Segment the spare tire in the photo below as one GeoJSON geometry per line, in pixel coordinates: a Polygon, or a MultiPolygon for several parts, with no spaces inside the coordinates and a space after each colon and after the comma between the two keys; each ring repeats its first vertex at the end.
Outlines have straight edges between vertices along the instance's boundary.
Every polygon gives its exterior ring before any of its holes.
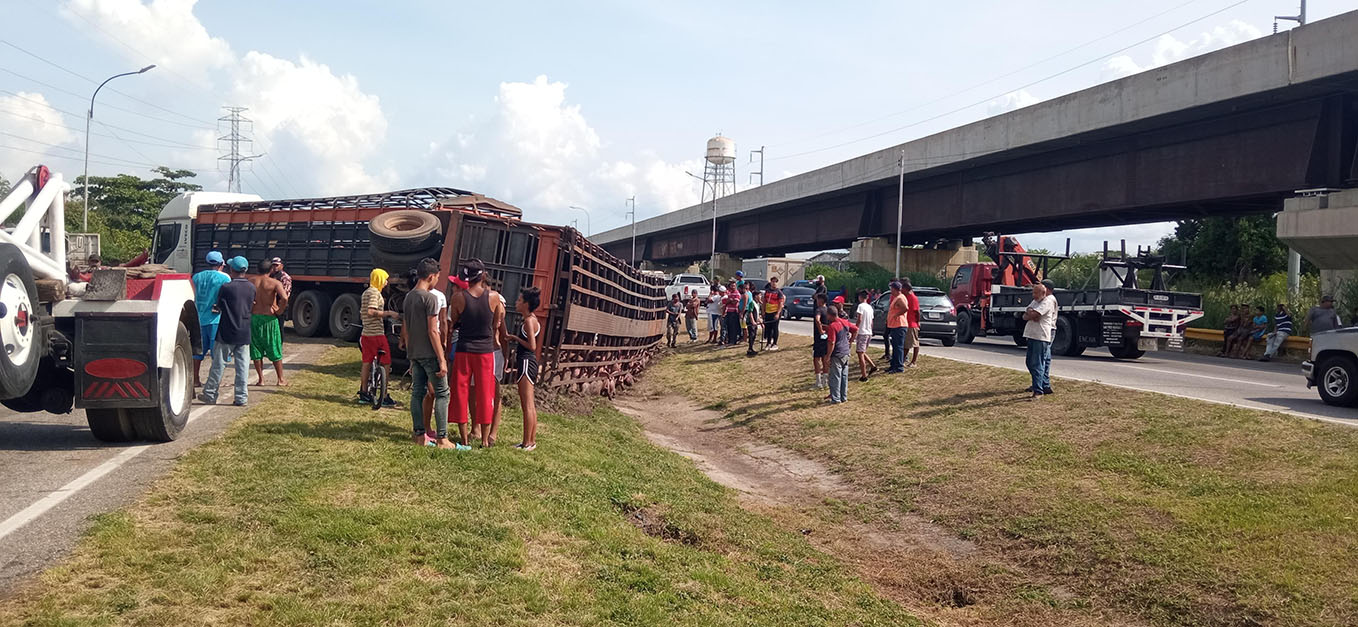
{"type": "Polygon", "coordinates": [[[31,268],[23,254],[15,245],[0,243],[0,398],[10,399],[22,396],[30,389],[36,377],[40,360],[46,348],[46,340],[38,322],[38,296],[31,268]]]}
{"type": "Polygon", "coordinates": [[[373,249],[391,253],[409,253],[425,250],[436,244],[440,238],[441,230],[441,223],[433,213],[420,210],[397,210],[378,215],[369,222],[369,228],[371,235],[371,244],[373,249]]]}
{"type": "Polygon", "coordinates": [[[373,245],[370,250],[372,264],[376,267],[386,270],[394,277],[404,275],[421,260],[427,257],[438,259],[441,247],[437,246],[406,253],[394,253],[382,250],[373,245]]]}

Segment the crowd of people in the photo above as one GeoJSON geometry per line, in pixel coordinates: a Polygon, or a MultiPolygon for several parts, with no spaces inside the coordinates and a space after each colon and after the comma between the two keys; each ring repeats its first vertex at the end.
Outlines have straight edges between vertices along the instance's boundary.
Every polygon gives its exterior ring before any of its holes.
{"type": "MultiPolygon", "coordinates": [[[[713,282],[709,297],[704,300],[695,292],[686,296],[672,295],[666,309],[668,346],[676,346],[681,320],[685,325],[690,343],[698,342],[697,321],[703,311],[707,313],[708,333],[705,343],[717,348],[746,348],[746,356],[753,357],[764,351],[779,351],[780,325],[788,300],[775,276],[759,290],[738,271],[725,283],[713,282]]],[[[880,369],[868,353],[873,332],[875,293],[862,289],[855,294],[856,304],[851,310],[843,295],[831,296],[823,276],[817,276],[812,285],[814,290],[812,360],[813,388],[827,390],[826,402],[837,404],[846,401],[851,362],[857,361],[859,381],[865,382],[880,369]]],[[[891,298],[887,311],[884,363],[888,374],[900,373],[916,365],[919,352],[920,303],[907,278],[890,281],[891,298]]]]}
{"type": "MultiPolygon", "coordinates": [[[[1242,359],[1248,358],[1251,348],[1257,344],[1263,343],[1263,352],[1258,361],[1271,361],[1294,331],[1292,316],[1285,303],[1276,303],[1270,331],[1270,320],[1263,306],[1257,305],[1252,308],[1247,304],[1230,305],[1229,316],[1225,320],[1223,334],[1224,346],[1217,356],[1242,359]]],[[[1344,326],[1334,305],[1334,297],[1325,294],[1316,306],[1310,308],[1306,315],[1307,327],[1312,335],[1344,326]]],[[[1358,326],[1358,310],[1350,321],[1350,326],[1358,326]]]]}
{"type": "Polygon", "coordinates": [[[282,323],[291,290],[291,281],[280,258],[261,260],[251,275],[249,261],[240,255],[225,259],[221,252],[213,250],[206,255],[207,268],[191,277],[201,335],[202,352],[195,355],[195,386],[203,388],[197,397],[202,403],[213,404],[217,402],[221,379],[228,363],[235,363],[234,405],[243,406],[248,402],[248,365],[253,362],[256,375],[256,386],[264,384],[263,360],[267,358],[273,365],[276,375],[276,385],[286,385],[282,364],[283,360],[282,323]],[[211,364],[206,382],[201,379],[202,361],[211,358],[211,364]]]}

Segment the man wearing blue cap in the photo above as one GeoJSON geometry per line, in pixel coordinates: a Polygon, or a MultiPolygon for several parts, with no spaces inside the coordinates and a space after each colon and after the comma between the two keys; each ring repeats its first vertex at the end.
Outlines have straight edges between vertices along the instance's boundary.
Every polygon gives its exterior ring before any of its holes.
{"type": "Polygon", "coordinates": [[[237,256],[229,260],[231,281],[219,288],[216,306],[220,316],[209,376],[198,399],[205,404],[215,404],[221,379],[224,373],[226,359],[229,354],[234,360],[235,381],[234,386],[234,405],[243,406],[248,402],[248,369],[251,338],[251,313],[255,300],[255,286],[243,276],[249,265],[245,257],[237,256]]]}
{"type": "Polygon", "coordinates": [[[191,282],[195,295],[195,304],[201,331],[202,351],[194,356],[195,362],[195,387],[202,387],[201,364],[205,357],[212,354],[217,332],[220,314],[215,308],[217,302],[219,289],[232,279],[223,270],[225,262],[221,252],[214,250],[206,255],[207,268],[192,276],[191,282]]]}

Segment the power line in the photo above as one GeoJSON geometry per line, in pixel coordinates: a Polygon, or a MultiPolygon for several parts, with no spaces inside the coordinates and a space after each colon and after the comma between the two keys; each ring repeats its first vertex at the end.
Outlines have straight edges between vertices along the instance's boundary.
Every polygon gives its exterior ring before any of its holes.
{"type": "MultiPolygon", "coordinates": [[[[106,124],[106,126],[123,132],[179,145],[186,148],[215,150],[217,148],[184,143],[179,141],[154,135],[144,133],[120,126],[110,124],[106,124]]],[[[83,117],[83,114],[55,107],[44,101],[30,98],[9,90],[0,89],[0,93],[10,95],[21,100],[43,106],[55,111],[74,117],[83,117]]],[[[26,117],[10,110],[0,109],[0,111],[7,111],[19,117],[26,117]]],[[[59,125],[72,130],[84,130],[59,125]]]]}
{"type": "MultiPolygon", "coordinates": [[[[157,147],[198,150],[216,150],[216,147],[204,146],[198,146],[187,144],[150,142],[142,140],[126,139],[103,133],[90,133],[94,136],[100,137],[121,139],[122,141],[157,147]]],[[[0,112],[17,118],[34,121],[47,125],[77,132],[84,132],[81,129],[50,121],[37,117],[24,115],[16,111],[0,108],[0,112]]],[[[96,119],[100,125],[110,129],[117,128],[96,119]]],[[[120,129],[129,132],[125,129],[120,129]]]]}
{"type": "MultiPolygon", "coordinates": [[[[0,131],[0,135],[7,136],[45,146],[51,149],[66,151],[83,155],[85,153],[81,150],[67,147],[22,136],[4,131],[0,131]]],[[[96,153],[90,153],[90,155],[104,159],[125,162],[126,164],[150,167],[157,167],[164,164],[159,164],[151,162],[139,162],[109,155],[104,155],[96,153]]],[[[180,168],[198,172],[203,172],[207,170],[191,168],[180,168]]]]}
{"type": "Polygon", "coordinates": [[[898,127],[863,137],[823,147],[771,158],[766,161],[770,162],[813,154],[846,146],[891,134],[930,122],[987,103],[1008,93],[1025,89],[1069,73],[1153,40],[1251,1],[1252,0],[1239,0],[1229,5],[1189,21],[1163,32],[1087,61],[993,96],[923,119],[898,127]]]}
{"type": "MultiPolygon", "coordinates": [[[[5,145],[0,145],[0,149],[11,150],[39,155],[46,159],[54,159],[78,163],[82,163],[82,157],[54,154],[41,150],[37,150],[5,145]]],[[[94,159],[89,162],[112,167],[127,167],[127,163],[116,163],[94,159]]],[[[198,169],[193,171],[200,172],[198,169]]]]}

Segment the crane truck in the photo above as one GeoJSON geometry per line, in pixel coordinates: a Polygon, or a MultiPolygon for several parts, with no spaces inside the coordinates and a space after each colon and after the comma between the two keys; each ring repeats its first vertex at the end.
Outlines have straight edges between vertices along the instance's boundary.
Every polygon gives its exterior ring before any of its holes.
{"type": "MultiPolygon", "coordinates": [[[[1183,350],[1183,328],[1203,315],[1200,294],[1167,290],[1165,273],[1184,266],[1167,264],[1165,258],[1139,248],[1135,255],[1128,255],[1124,246],[1118,251],[1109,251],[1106,241],[1098,269],[1099,285],[1096,289],[1054,290],[1059,308],[1052,350],[1055,355],[1078,356],[1091,347],[1106,346],[1114,358],[1139,359],[1145,352],[1162,349],[1183,350]],[[1141,287],[1141,274],[1151,274],[1148,287],[1141,287]]],[[[982,241],[992,262],[964,264],[955,272],[949,292],[957,310],[957,341],[966,344],[984,335],[1009,336],[1020,346],[1025,345],[1023,313],[1031,299],[1030,288],[1069,256],[1068,245],[1066,255],[1029,253],[1014,237],[987,234],[982,241]]]]}

